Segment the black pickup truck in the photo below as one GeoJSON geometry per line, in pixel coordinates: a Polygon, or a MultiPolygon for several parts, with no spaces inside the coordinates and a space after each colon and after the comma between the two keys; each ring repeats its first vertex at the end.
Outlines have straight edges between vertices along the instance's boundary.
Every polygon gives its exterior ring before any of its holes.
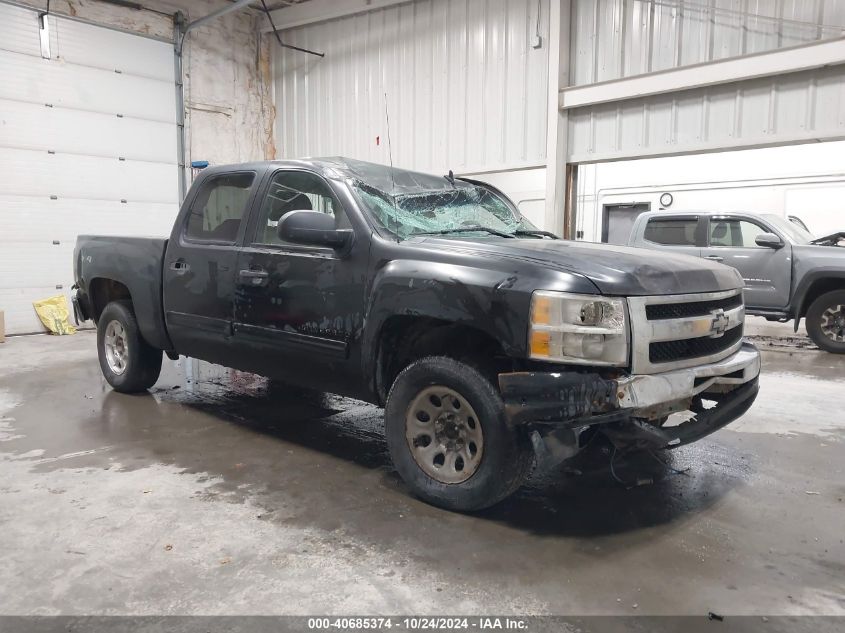
{"type": "Polygon", "coordinates": [[[76,245],[74,310],[78,320],[94,319],[98,327],[98,351],[103,374],[115,391],[134,392],[150,388],[158,378],[163,354],[190,356],[291,383],[384,405],[387,443],[396,468],[414,494],[449,509],[472,510],[492,505],[518,488],[534,463],[552,464],[573,457],[597,432],[606,435],[620,450],[670,448],[697,440],[741,416],[757,397],[760,356],[743,338],[744,310],[741,277],[732,268],[682,255],[567,241],[533,227],[503,193],[484,183],[447,176],[434,176],[340,158],[265,162],[205,169],[195,181],[180,211],[169,239],[80,236],[76,245]]]}

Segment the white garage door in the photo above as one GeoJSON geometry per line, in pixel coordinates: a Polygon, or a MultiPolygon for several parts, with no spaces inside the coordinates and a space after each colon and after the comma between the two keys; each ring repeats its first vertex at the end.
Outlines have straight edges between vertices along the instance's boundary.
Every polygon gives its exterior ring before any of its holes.
{"type": "Polygon", "coordinates": [[[177,156],[173,49],[172,44],[48,15],[48,43],[43,41],[36,12],[0,3],[0,310],[4,310],[7,334],[44,331],[33,310],[32,301],[61,293],[70,296],[73,247],[78,234],[167,235],[178,207],[177,156]]]}

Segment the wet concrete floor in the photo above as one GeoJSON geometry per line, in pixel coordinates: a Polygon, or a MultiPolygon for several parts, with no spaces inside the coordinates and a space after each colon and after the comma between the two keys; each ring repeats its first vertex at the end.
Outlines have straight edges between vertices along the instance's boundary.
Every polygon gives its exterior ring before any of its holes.
{"type": "Polygon", "coordinates": [[[626,482],[654,481],[628,490],[611,478],[607,456],[598,448],[578,464],[580,470],[537,473],[515,496],[494,508],[471,516],[445,512],[410,497],[391,466],[382,437],[382,410],[354,400],[275,387],[258,377],[190,360],[166,361],[162,377],[149,395],[129,396],[112,392],[100,376],[92,332],[69,337],[16,337],[0,346],[0,614],[239,614],[384,613],[689,614],[845,614],[845,413],[845,358],[808,350],[766,351],[760,399],[743,420],[697,444],[663,455],[674,471],[648,456],[616,463],[616,474],[626,482]]]}

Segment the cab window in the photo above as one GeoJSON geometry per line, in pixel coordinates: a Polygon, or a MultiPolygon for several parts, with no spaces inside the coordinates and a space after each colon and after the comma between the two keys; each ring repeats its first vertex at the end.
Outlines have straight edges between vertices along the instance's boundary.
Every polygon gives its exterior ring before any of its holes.
{"type": "Polygon", "coordinates": [[[670,246],[696,246],[696,231],[698,224],[698,218],[658,218],[649,219],[644,232],[644,239],[654,243],[670,246]]]}
{"type": "Polygon", "coordinates": [[[255,176],[253,172],[225,174],[211,177],[204,183],[191,205],[185,231],[185,236],[188,240],[234,243],[246,209],[251,189],[255,176]]]}
{"type": "Polygon", "coordinates": [[[316,211],[330,215],[335,218],[335,225],[338,229],[351,227],[343,209],[330,190],[328,185],[322,178],[310,172],[298,171],[280,171],[274,175],[262,203],[253,242],[258,244],[273,245],[287,244],[279,238],[277,232],[279,221],[288,213],[301,210],[316,211]]]}
{"type": "Polygon", "coordinates": [[[714,218],[710,220],[710,247],[759,248],[755,242],[756,237],[768,231],[753,222],[738,219],[714,218]]]}

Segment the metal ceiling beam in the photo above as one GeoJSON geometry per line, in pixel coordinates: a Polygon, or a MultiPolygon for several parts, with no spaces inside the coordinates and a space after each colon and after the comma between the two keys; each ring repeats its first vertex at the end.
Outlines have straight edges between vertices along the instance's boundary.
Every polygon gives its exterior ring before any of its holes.
{"type": "MultiPolygon", "coordinates": [[[[409,0],[310,0],[306,2],[300,2],[270,12],[278,30],[282,30],[370,11],[402,3],[409,0]]],[[[268,22],[261,30],[268,32],[273,30],[268,22]]]]}
{"type": "Polygon", "coordinates": [[[560,92],[559,107],[564,110],[673,92],[791,73],[829,66],[845,64],[845,38],[838,38],[748,55],[664,70],[646,74],[591,84],[563,88],[560,92]]]}
{"type": "Polygon", "coordinates": [[[176,43],[177,54],[181,54],[182,49],[186,36],[193,30],[224,15],[246,8],[246,7],[256,0],[239,0],[227,6],[225,6],[203,17],[188,23],[182,32],[176,43]]]}

